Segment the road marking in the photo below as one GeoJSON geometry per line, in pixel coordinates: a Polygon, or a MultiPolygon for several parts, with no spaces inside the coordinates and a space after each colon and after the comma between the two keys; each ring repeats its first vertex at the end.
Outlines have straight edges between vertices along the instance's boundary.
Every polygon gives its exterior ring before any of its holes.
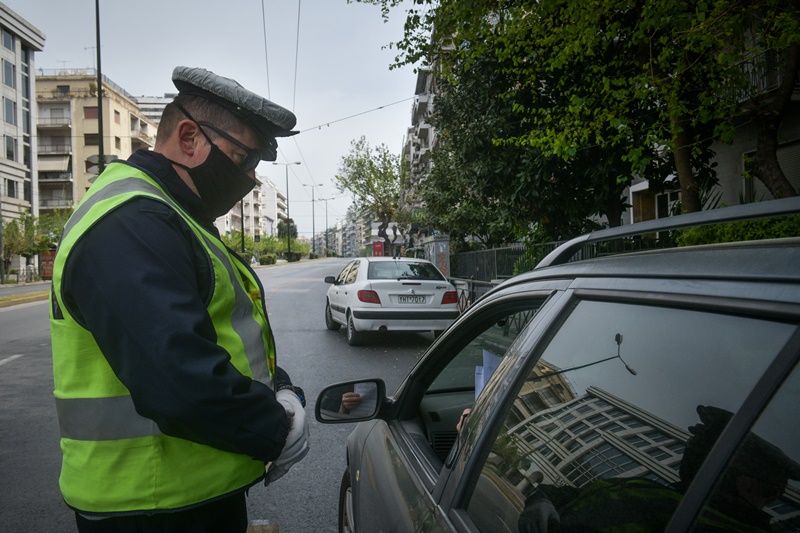
{"type": "Polygon", "coordinates": [[[5,359],[0,360],[0,365],[10,362],[23,356],[25,354],[18,354],[9,357],[5,359]]]}

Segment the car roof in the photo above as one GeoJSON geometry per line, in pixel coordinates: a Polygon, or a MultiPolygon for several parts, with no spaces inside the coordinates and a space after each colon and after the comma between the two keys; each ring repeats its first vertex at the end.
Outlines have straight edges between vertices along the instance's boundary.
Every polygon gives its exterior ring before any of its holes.
{"type": "Polygon", "coordinates": [[[800,284],[800,238],[780,239],[695,246],[636,252],[579,261],[536,269],[506,281],[503,285],[538,280],[583,277],[637,277],[683,279],[777,281],[800,284]]]}
{"type": "Polygon", "coordinates": [[[370,262],[396,261],[423,263],[431,263],[428,260],[419,258],[398,257],[378,256],[372,256],[360,258],[370,262]]]}

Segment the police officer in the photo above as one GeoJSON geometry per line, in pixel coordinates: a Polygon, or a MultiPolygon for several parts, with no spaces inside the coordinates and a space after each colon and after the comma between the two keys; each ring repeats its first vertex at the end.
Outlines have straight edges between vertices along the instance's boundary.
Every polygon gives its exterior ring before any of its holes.
{"type": "Polygon", "coordinates": [[[223,244],[212,222],[230,209],[255,186],[255,168],[261,160],[276,160],[277,138],[294,134],[295,117],[291,112],[247,90],[234,81],[199,68],[176,67],[172,78],[180,94],[164,109],[154,151],[139,150],[126,161],[115,161],[99,176],[65,227],[54,264],[51,315],[55,392],[63,456],[60,486],[65,502],[74,510],[80,531],[246,531],[247,523],[245,491],[264,478],[268,484],[281,476],[309,451],[303,393],[276,364],[274,339],[270,329],[260,281],[248,264],[223,244]]]}

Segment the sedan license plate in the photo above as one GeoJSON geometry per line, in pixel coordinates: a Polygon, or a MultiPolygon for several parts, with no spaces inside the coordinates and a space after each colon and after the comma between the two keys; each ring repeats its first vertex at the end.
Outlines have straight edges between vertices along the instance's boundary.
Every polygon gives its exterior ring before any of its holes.
{"type": "Polygon", "coordinates": [[[398,297],[398,303],[403,304],[425,304],[425,296],[406,296],[402,295],[398,297]]]}

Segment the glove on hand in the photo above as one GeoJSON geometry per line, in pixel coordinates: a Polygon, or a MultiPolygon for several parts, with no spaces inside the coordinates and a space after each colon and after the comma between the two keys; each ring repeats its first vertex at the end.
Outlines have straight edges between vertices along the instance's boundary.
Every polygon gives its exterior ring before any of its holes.
{"type": "Polygon", "coordinates": [[[547,533],[552,525],[557,527],[560,522],[560,517],[553,504],[548,500],[544,498],[538,498],[527,503],[519,519],[518,526],[520,533],[547,533]]]}
{"type": "Polygon", "coordinates": [[[304,410],[298,397],[292,390],[284,389],[276,393],[277,400],[283,405],[291,425],[284,447],[279,458],[272,463],[267,471],[265,485],[269,484],[286,474],[292,465],[303,459],[309,450],[309,430],[304,410]]]}

